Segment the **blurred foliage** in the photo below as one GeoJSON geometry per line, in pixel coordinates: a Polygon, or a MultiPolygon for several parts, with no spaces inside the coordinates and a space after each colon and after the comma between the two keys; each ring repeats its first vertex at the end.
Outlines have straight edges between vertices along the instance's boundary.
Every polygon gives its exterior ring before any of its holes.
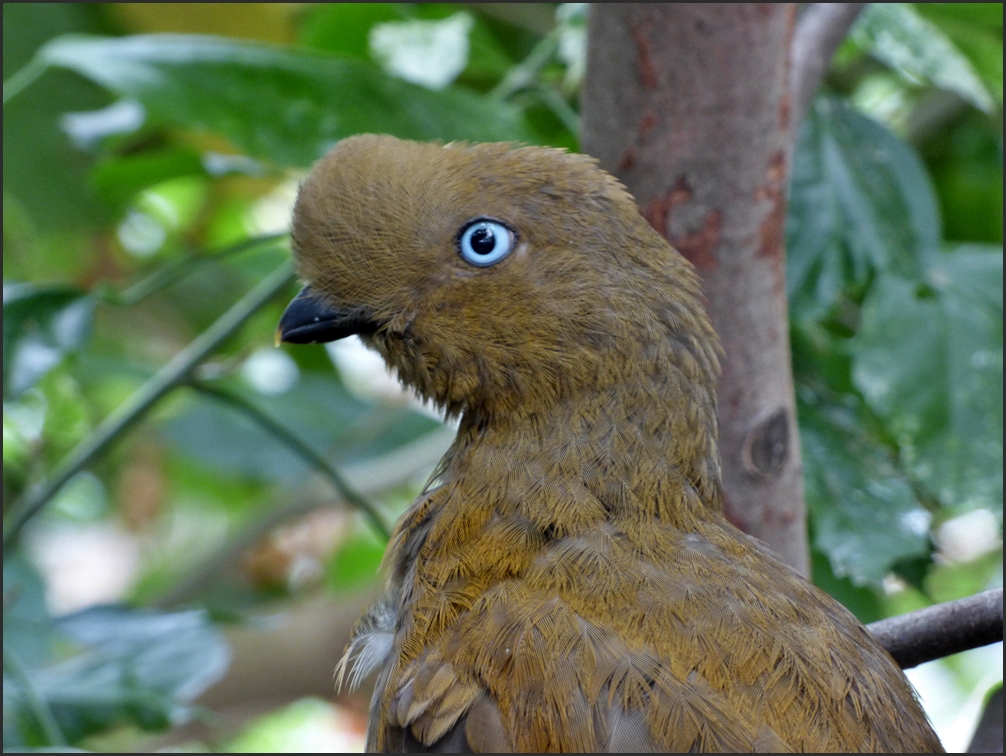
{"type": "MultiPolygon", "coordinates": [[[[4,522],[92,429],[287,257],[282,245],[245,243],[284,229],[296,182],[305,167],[345,135],[373,131],[418,139],[512,140],[577,148],[578,95],[585,59],[584,6],[373,3],[315,6],[4,4],[4,522]]],[[[820,96],[804,120],[793,162],[787,238],[791,328],[816,582],[867,621],[1002,583],[1002,4],[869,5],[837,55],[820,96]],[[980,513],[981,532],[955,537],[969,513],[980,513]]],[[[267,610],[279,598],[326,591],[338,598],[374,580],[383,545],[357,516],[332,508],[333,494],[305,457],[270,434],[253,413],[276,419],[374,500],[388,522],[414,497],[445,443],[440,424],[404,400],[351,392],[322,348],[275,351],[269,343],[292,284],[192,373],[200,383],[227,389],[255,411],[182,386],[62,490],[4,557],[4,747],[20,749],[113,743],[115,733],[162,729],[202,716],[190,703],[224,673],[230,656],[220,628],[267,610]],[[59,538],[66,533],[109,533],[138,554],[120,587],[70,590],[80,569],[59,538]],[[180,601],[194,608],[176,612],[161,605],[180,601]]],[[[268,750],[293,741],[308,748],[335,717],[324,702],[305,700],[258,719],[235,738],[210,744],[226,750],[268,750]]],[[[104,546],[82,556],[95,585],[104,546]]]]}

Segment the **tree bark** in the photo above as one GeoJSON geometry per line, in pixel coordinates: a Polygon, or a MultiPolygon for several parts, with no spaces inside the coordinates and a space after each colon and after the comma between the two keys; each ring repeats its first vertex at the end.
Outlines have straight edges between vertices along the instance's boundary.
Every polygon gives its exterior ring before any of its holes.
{"type": "Polygon", "coordinates": [[[932,606],[908,614],[888,618],[869,624],[868,629],[904,670],[930,661],[1003,640],[1003,590],[1000,588],[986,591],[969,597],[932,606]]]}
{"type": "Polygon", "coordinates": [[[703,279],[709,312],[725,351],[719,389],[720,446],[728,520],[764,541],[805,576],[809,571],[802,475],[789,344],[785,278],[784,232],[788,175],[793,138],[788,63],[796,4],[729,5],[707,4],[602,4],[590,8],[587,70],[582,99],[582,148],[627,185],[650,224],[695,265],[703,279]]]}

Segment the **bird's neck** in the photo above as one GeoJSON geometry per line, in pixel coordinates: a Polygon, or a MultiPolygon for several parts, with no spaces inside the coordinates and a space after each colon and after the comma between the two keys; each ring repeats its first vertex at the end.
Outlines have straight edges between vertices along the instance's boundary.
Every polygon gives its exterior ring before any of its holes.
{"type": "Polygon", "coordinates": [[[633,390],[619,385],[581,394],[535,414],[498,421],[469,414],[463,418],[455,444],[445,458],[438,483],[402,517],[389,552],[390,584],[407,618],[399,642],[410,659],[422,648],[415,639],[437,634],[492,586],[529,577],[550,553],[614,537],[627,549],[662,560],[662,547],[680,537],[722,527],[719,464],[716,448],[714,402],[696,403],[696,397],[639,380],[633,390]]]}
{"type": "Polygon", "coordinates": [[[495,420],[470,414],[463,418],[456,443],[447,460],[442,481],[451,492],[449,506],[468,511],[480,510],[480,516],[520,516],[555,534],[572,533],[593,523],[652,519],[688,531],[697,520],[721,513],[722,499],[713,398],[668,390],[665,380],[642,380],[583,392],[536,412],[495,420]]]}

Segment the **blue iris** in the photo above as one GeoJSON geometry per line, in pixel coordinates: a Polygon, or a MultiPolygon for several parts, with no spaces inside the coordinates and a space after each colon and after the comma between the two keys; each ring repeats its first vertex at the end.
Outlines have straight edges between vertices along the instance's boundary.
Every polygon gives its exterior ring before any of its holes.
{"type": "Polygon", "coordinates": [[[463,227],[458,238],[458,247],[461,257],[468,262],[479,267],[487,267],[495,264],[508,255],[515,245],[515,235],[508,227],[497,221],[485,219],[478,219],[463,227]]]}

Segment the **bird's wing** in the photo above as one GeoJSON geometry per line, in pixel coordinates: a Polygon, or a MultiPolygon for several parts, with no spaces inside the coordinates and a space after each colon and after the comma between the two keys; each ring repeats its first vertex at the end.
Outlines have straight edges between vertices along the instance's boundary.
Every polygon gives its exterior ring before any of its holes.
{"type": "Polygon", "coordinates": [[[516,595],[498,596],[506,587],[494,586],[482,596],[478,606],[394,677],[393,692],[387,697],[388,746],[429,750],[491,752],[518,750],[600,750],[594,738],[594,707],[575,667],[583,664],[576,651],[583,650],[569,631],[578,624],[569,609],[558,599],[529,601],[517,585],[516,595]]]}
{"type": "Polygon", "coordinates": [[[388,749],[409,752],[508,752],[512,750],[505,732],[498,707],[481,685],[466,675],[458,675],[454,666],[435,651],[426,655],[400,677],[400,684],[391,699],[385,720],[388,731],[388,749]]]}
{"type": "Polygon", "coordinates": [[[384,719],[387,750],[450,752],[560,751],[647,752],[674,750],[755,751],[785,752],[791,749],[769,726],[751,720],[695,673],[679,680],[662,661],[643,650],[629,650],[623,642],[582,619],[557,597],[547,601],[496,604],[497,611],[471,612],[477,620],[463,623],[395,676],[384,719]]]}

